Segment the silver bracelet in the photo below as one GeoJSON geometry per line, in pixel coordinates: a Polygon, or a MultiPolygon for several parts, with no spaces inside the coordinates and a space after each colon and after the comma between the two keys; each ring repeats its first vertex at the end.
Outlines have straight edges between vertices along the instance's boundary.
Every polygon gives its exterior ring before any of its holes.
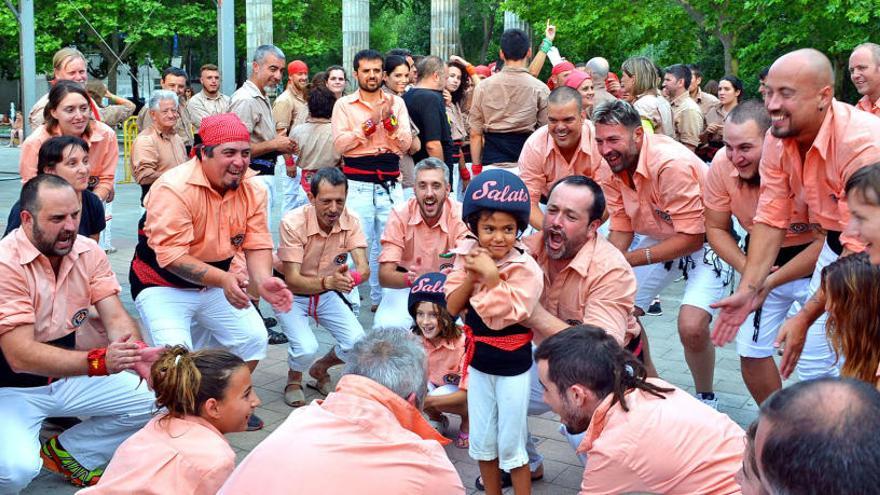
{"type": "Polygon", "coordinates": [[[653,263],[653,261],[651,253],[650,248],[645,248],[644,250],[646,258],[647,264],[648,265],[654,264],[653,263]]]}

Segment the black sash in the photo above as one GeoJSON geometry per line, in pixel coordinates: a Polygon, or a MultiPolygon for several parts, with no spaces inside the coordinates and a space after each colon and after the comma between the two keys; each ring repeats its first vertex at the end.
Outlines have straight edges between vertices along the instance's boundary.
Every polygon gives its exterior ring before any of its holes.
{"type": "Polygon", "coordinates": [[[484,132],[484,144],[482,160],[482,165],[489,165],[497,163],[513,163],[517,162],[526,141],[532,133],[504,133],[484,132]]]}

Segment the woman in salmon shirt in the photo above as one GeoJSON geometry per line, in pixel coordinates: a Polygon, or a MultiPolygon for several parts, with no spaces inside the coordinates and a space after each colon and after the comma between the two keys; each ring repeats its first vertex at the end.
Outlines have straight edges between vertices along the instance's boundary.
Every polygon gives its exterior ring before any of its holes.
{"type": "Polygon", "coordinates": [[[246,430],[248,419],[260,402],[252,386],[250,372],[244,361],[225,350],[209,349],[191,352],[185,346],[176,346],[167,349],[152,366],[150,375],[158,409],[166,408],[120,446],[96,486],[77,492],[82,495],[138,494],[143,495],[214,495],[234,470],[235,454],[222,434],[246,430]]]}

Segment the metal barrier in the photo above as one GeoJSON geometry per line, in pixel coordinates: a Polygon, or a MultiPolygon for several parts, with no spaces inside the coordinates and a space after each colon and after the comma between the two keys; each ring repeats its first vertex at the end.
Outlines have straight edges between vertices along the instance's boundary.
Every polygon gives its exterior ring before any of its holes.
{"type": "Polygon", "coordinates": [[[123,157],[125,174],[123,179],[117,182],[119,184],[128,184],[133,183],[131,165],[132,167],[131,157],[133,142],[138,133],[137,116],[131,116],[123,123],[123,143],[124,153],[123,157]]]}

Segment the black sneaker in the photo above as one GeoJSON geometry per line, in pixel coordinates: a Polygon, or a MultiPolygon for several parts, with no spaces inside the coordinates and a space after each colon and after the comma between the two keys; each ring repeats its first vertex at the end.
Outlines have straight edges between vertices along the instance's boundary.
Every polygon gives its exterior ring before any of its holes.
{"type": "Polygon", "coordinates": [[[264,317],[263,320],[264,326],[268,329],[270,329],[276,326],[277,326],[278,322],[274,317],[264,317]]]}
{"type": "Polygon", "coordinates": [[[659,299],[655,299],[650,305],[646,313],[647,315],[656,316],[662,316],[663,314],[662,307],[659,299]]]}
{"type": "Polygon", "coordinates": [[[267,329],[268,335],[268,343],[271,345],[284,344],[288,342],[288,339],[285,334],[272,330],[267,329]]]}

